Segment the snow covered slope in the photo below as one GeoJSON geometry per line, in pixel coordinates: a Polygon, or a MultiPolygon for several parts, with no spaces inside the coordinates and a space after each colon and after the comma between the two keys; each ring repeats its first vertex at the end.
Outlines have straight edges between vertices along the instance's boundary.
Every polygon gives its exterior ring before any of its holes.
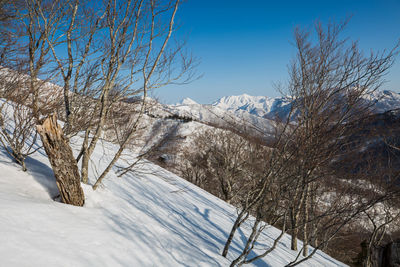
{"type": "MultiPolygon", "coordinates": [[[[86,201],[85,207],[75,207],[56,202],[51,199],[58,193],[49,163],[43,151],[39,149],[27,162],[28,172],[22,172],[2,150],[0,154],[0,266],[227,266],[238,254],[243,244],[243,237],[249,230],[249,225],[244,225],[235,237],[228,259],[223,258],[220,254],[236,213],[235,208],[171,173],[148,162],[144,162],[138,172],[128,174],[118,179],[113,171],[104,182],[104,186],[95,191],[88,186],[84,186],[86,201]]],[[[289,248],[289,240],[287,236],[282,239],[277,249],[264,259],[254,263],[255,266],[281,266],[293,259],[295,255],[289,248]]],[[[91,172],[91,176],[102,167],[107,159],[107,151],[117,149],[111,144],[105,142],[96,148],[93,161],[98,165],[91,172]]],[[[312,259],[300,266],[345,266],[319,251],[312,259]]],[[[279,235],[279,231],[271,227],[262,237],[263,245],[271,244],[271,237],[279,235]]],[[[74,138],[73,145],[81,142],[81,138],[74,138]]]]}

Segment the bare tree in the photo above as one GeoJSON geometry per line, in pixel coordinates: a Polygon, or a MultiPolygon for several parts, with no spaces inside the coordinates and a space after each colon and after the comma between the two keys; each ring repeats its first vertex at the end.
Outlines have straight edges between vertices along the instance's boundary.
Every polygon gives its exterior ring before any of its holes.
{"type": "MultiPolygon", "coordinates": [[[[385,201],[379,204],[364,212],[364,213],[368,219],[369,223],[372,227],[370,236],[366,243],[366,253],[364,261],[364,266],[369,267],[373,267],[373,250],[380,246],[385,237],[388,232],[390,225],[394,224],[394,222],[397,222],[400,217],[400,212],[397,205],[393,205],[393,203],[389,203],[392,201],[385,201]]],[[[375,261],[380,259],[374,259],[375,261]]]]}
{"type": "MultiPolygon", "coordinates": [[[[12,101],[11,98],[5,98],[4,102],[1,103],[0,108],[0,143],[4,150],[21,166],[23,171],[27,170],[25,163],[25,159],[39,148],[36,143],[37,135],[34,127],[36,123],[36,121],[32,115],[31,109],[18,101],[12,101]]],[[[21,98],[17,99],[21,101],[21,98]]]]}
{"type": "MultiPolygon", "coordinates": [[[[67,173],[56,173],[60,169],[54,168],[55,177],[66,177],[63,183],[60,179],[59,185],[68,187],[68,182],[82,179],[83,183],[88,183],[90,159],[99,141],[115,123],[115,109],[131,107],[126,113],[133,113],[124,125],[118,125],[121,134],[116,138],[118,148],[107,166],[95,179],[93,189],[97,188],[118,160],[136,132],[146,109],[148,90],[172,83],[184,83],[192,79],[193,59],[185,54],[182,43],[170,44],[170,40],[175,28],[175,17],[181,1],[127,0],[110,0],[93,4],[89,1],[71,0],[64,1],[30,0],[24,3],[23,8],[17,11],[19,21],[26,31],[29,40],[27,48],[29,56],[29,69],[31,100],[29,106],[41,132],[42,141],[46,143],[46,135],[50,136],[58,126],[46,127],[42,118],[44,114],[39,104],[41,97],[40,88],[44,87],[42,83],[50,80],[60,84],[65,112],[60,114],[65,121],[64,129],[67,139],[58,135],[63,135],[63,131],[57,130],[57,136],[68,144],[68,138],[80,131],[84,131],[84,141],[76,161],[82,161],[81,173],[71,172],[75,177],[66,178],[67,173]],[[129,99],[138,96],[142,99],[138,105],[127,105],[129,99]],[[65,49],[66,54],[59,52],[65,49]]],[[[51,162],[59,162],[60,156],[51,144],[44,144],[51,162]]],[[[66,163],[73,164],[74,160],[64,158],[66,163]]],[[[61,192],[67,192],[69,188],[59,188],[61,192]]],[[[63,157],[72,156],[67,150],[63,157]]]]}
{"type": "MultiPolygon", "coordinates": [[[[289,218],[289,223],[283,223],[283,234],[286,230],[292,234],[292,249],[297,251],[297,241],[300,229],[305,242],[297,257],[287,266],[293,266],[308,259],[320,248],[324,248],[339,231],[361,213],[385,198],[383,194],[376,193],[374,198],[364,198],[361,193],[354,195],[355,186],[340,182],[341,190],[334,190],[331,194],[318,190],[331,179],[337,179],[334,170],[328,167],[335,161],[339,160],[343,154],[361,148],[352,146],[351,136],[357,130],[356,123],[361,124],[369,114],[370,107],[366,104],[365,97],[381,85],[383,76],[393,62],[397,50],[364,56],[359,50],[356,43],[349,44],[340,38],[340,34],[346,24],[330,24],[325,28],[318,22],[315,28],[317,43],[313,42],[309,32],[295,30],[295,46],[298,52],[289,69],[290,78],[286,92],[292,97],[292,109],[276,138],[271,160],[267,161],[269,171],[262,176],[258,191],[257,198],[252,198],[252,208],[271,210],[275,206],[281,206],[276,215],[289,218]],[[267,188],[273,186],[282,190],[272,202],[264,201],[271,198],[267,188]],[[314,241],[314,248],[308,253],[308,240],[312,240],[318,235],[318,242],[314,241]],[[299,257],[303,252],[303,258],[299,257]]],[[[259,257],[248,258],[249,250],[256,241],[262,226],[257,226],[261,221],[256,219],[253,230],[241,255],[231,265],[248,263],[259,257]]],[[[266,256],[272,250],[268,249],[259,256],[266,256]]],[[[230,241],[229,238],[222,255],[226,256],[226,248],[230,241]]],[[[242,221],[240,213],[237,222],[242,221]]]]}
{"type": "Polygon", "coordinates": [[[25,13],[21,10],[32,10],[31,6],[23,1],[3,1],[1,7],[2,12],[7,13],[0,23],[1,27],[0,34],[1,43],[0,48],[0,94],[4,101],[1,106],[0,121],[1,132],[0,135],[0,140],[3,147],[15,160],[26,171],[25,158],[35,152],[38,148],[35,143],[37,136],[34,125],[38,122],[38,118],[57,108],[58,103],[56,87],[39,78],[44,67],[48,62],[47,56],[49,49],[34,22],[34,16],[29,12],[25,13]]]}

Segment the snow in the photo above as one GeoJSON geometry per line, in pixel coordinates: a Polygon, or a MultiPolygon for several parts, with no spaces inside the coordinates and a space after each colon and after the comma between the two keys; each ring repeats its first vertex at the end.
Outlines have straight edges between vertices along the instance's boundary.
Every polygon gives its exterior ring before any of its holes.
{"type": "Polygon", "coordinates": [[[226,96],[221,98],[212,104],[213,106],[233,112],[237,114],[241,114],[244,112],[260,117],[273,118],[276,113],[281,113],[285,109],[290,109],[290,102],[286,99],[280,97],[276,98],[272,98],[265,96],[252,96],[245,94],[234,96],[226,96]]]}
{"type": "MultiPolygon", "coordinates": [[[[149,162],[141,164],[136,172],[127,174],[121,178],[116,177],[115,168],[97,191],[93,191],[90,186],[83,185],[86,199],[85,207],[76,207],[53,201],[58,192],[49,162],[42,149],[27,159],[28,172],[24,172],[2,151],[0,151],[0,251],[1,266],[200,266],[227,266],[237,256],[244,241],[244,235],[249,232],[250,225],[244,225],[237,233],[227,259],[220,255],[237,210],[230,205],[171,173],[149,162]]],[[[289,236],[285,236],[274,251],[267,257],[254,263],[254,266],[282,266],[296,256],[290,249],[289,236]]],[[[116,147],[104,141],[96,147],[93,160],[94,166],[90,171],[91,184],[95,173],[104,168],[104,163],[112,154],[106,151],[115,151],[116,147]]],[[[319,251],[313,258],[299,266],[346,266],[319,251]]],[[[271,237],[278,235],[280,230],[270,227],[261,238],[263,245],[269,245],[272,241],[271,237]]],[[[76,154],[81,138],[77,137],[71,141],[76,154]]],[[[132,157],[128,151],[124,156],[125,160],[132,157]]],[[[127,164],[121,159],[120,165],[127,164]]]]}
{"type": "MultiPolygon", "coordinates": [[[[265,96],[252,96],[245,94],[234,96],[226,96],[221,98],[212,104],[212,106],[217,107],[224,110],[229,111],[241,116],[244,113],[254,115],[260,117],[272,119],[277,115],[282,118],[288,114],[290,110],[290,101],[287,99],[282,97],[272,98],[265,96]]],[[[364,97],[367,105],[372,106],[374,113],[382,113],[394,109],[400,108],[400,94],[392,91],[386,90],[383,91],[377,90],[370,93],[364,97]]]]}
{"type": "MultiPolygon", "coordinates": [[[[189,98],[185,98],[179,103],[175,105],[168,105],[156,104],[150,113],[154,117],[147,117],[143,121],[148,125],[152,125],[153,130],[147,133],[148,139],[156,140],[155,136],[160,137],[170,135],[174,141],[170,141],[161,148],[166,151],[172,147],[171,151],[177,151],[184,144],[190,145],[191,137],[194,133],[198,133],[209,129],[213,130],[215,127],[245,132],[253,137],[269,141],[273,138],[276,128],[276,118],[282,119],[287,118],[291,110],[291,103],[288,97],[271,98],[264,96],[251,96],[243,93],[243,95],[222,97],[211,105],[199,104],[189,98]],[[182,118],[192,118],[193,122],[182,121],[179,118],[175,120],[165,118],[169,115],[176,115],[182,118]]],[[[365,97],[366,103],[371,105],[377,113],[400,108],[400,94],[390,91],[376,91],[365,97]]],[[[292,115],[292,119],[296,118],[297,114],[295,111],[292,115]]]]}
{"type": "Polygon", "coordinates": [[[255,135],[262,131],[264,136],[271,136],[275,133],[274,130],[275,121],[252,114],[242,110],[238,112],[214,105],[208,105],[193,103],[188,104],[174,105],[163,105],[163,112],[169,114],[174,114],[183,117],[189,117],[196,121],[222,128],[229,128],[233,126],[237,126],[237,128],[246,128],[249,133],[255,135]]]}
{"type": "Polygon", "coordinates": [[[187,98],[182,99],[179,103],[175,104],[178,105],[192,105],[199,104],[193,100],[192,99],[187,97],[187,98]]]}
{"type": "MultiPolygon", "coordinates": [[[[106,178],[103,186],[94,192],[90,186],[83,185],[86,199],[85,207],[73,207],[52,200],[59,194],[50,166],[44,151],[40,150],[27,159],[28,172],[22,172],[3,150],[0,150],[0,250],[1,266],[201,266],[227,266],[239,253],[250,227],[247,223],[237,233],[227,259],[219,255],[235,218],[236,209],[230,205],[171,173],[149,162],[143,162],[135,173],[128,173],[121,178],[116,177],[115,168],[106,178]]],[[[185,99],[178,105],[165,106],[159,111],[161,115],[166,110],[173,114],[193,117],[196,121],[180,123],[175,135],[182,137],[181,142],[190,143],[192,132],[199,132],[208,128],[207,123],[230,123],[236,118],[267,128],[274,123],[268,119],[272,113],[283,113],[291,105],[284,99],[241,95],[222,98],[212,105],[200,105],[190,99],[185,99]]],[[[290,250],[289,236],[284,236],[275,250],[265,258],[254,263],[254,266],[282,266],[294,259],[295,253],[290,250]]],[[[378,91],[364,100],[373,102],[377,113],[400,107],[400,94],[389,91],[378,91]]],[[[103,141],[95,150],[90,176],[92,185],[94,176],[102,170],[116,147],[109,143],[103,141]]],[[[346,266],[321,252],[317,252],[311,260],[307,261],[299,266],[346,266]]],[[[274,236],[280,231],[270,226],[261,237],[259,247],[271,245],[274,236]]],[[[153,119],[161,124],[160,134],[166,133],[178,123],[171,120],[153,119]]],[[[71,141],[76,154],[81,138],[77,137],[71,141]]],[[[133,152],[126,151],[123,158],[132,160],[133,152]]],[[[119,165],[127,164],[125,160],[120,160],[119,165]]],[[[6,121],[6,125],[13,126],[12,121],[6,121]]],[[[146,123],[150,123],[150,117],[146,123]]]]}
{"type": "Polygon", "coordinates": [[[386,90],[382,91],[376,91],[367,97],[365,97],[366,101],[368,101],[373,104],[373,108],[375,113],[381,113],[394,109],[399,109],[400,107],[400,94],[392,91],[386,90]]]}

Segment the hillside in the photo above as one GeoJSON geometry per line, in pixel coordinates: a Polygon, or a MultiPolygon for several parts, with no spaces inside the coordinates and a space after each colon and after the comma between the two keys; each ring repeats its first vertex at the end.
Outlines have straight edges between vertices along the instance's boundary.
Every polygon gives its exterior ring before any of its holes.
{"type": "MultiPolygon", "coordinates": [[[[28,172],[24,172],[8,157],[4,151],[0,151],[0,204],[2,212],[0,216],[0,258],[3,266],[51,266],[55,264],[65,266],[227,266],[238,254],[244,242],[242,237],[249,232],[249,224],[242,226],[240,234],[236,236],[227,260],[220,253],[236,214],[236,209],[230,205],[162,168],[144,160],[135,173],[128,173],[121,178],[116,177],[115,169],[107,178],[100,189],[93,191],[90,186],[84,186],[87,204],[82,208],[68,206],[53,200],[59,193],[49,163],[43,150],[40,150],[27,160],[28,172]]],[[[227,118],[241,120],[243,116],[259,123],[273,122],[249,111],[235,111],[235,104],[223,107],[217,104],[209,105],[202,105],[188,99],[177,105],[159,105],[152,114],[160,115],[167,109],[169,113],[178,117],[165,118],[148,116],[144,122],[149,127],[140,143],[139,147],[153,138],[171,137],[163,145],[166,150],[178,145],[190,144],[192,134],[219,126],[223,128],[227,118]],[[187,116],[194,121],[181,120],[178,116],[187,116]]],[[[295,258],[295,254],[290,250],[289,237],[285,236],[274,251],[264,259],[254,263],[255,266],[283,266],[295,258]]],[[[383,102],[373,96],[367,101],[374,101],[380,112],[398,107],[398,94],[385,91],[378,94],[380,100],[386,98],[383,102]]],[[[93,161],[92,175],[101,170],[109,152],[116,149],[112,144],[105,142],[97,147],[93,161]]],[[[345,266],[319,251],[312,259],[300,266],[345,266]]],[[[279,230],[271,227],[262,236],[260,246],[271,245],[274,236],[279,235],[279,230]]],[[[81,138],[77,137],[71,141],[78,150],[81,138]]],[[[253,98],[248,95],[246,102],[240,102],[250,107],[253,98]]],[[[124,158],[132,158],[132,152],[126,151],[124,158]]],[[[118,165],[125,165],[125,160],[121,159],[118,165]]],[[[160,148],[160,154],[166,151],[160,148]]]]}
{"type": "MultiPolygon", "coordinates": [[[[188,266],[227,266],[236,255],[243,244],[240,235],[236,236],[227,260],[220,253],[236,213],[235,208],[169,172],[148,162],[144,162],[136,173],[129,173],[121,178],[117,178],[114,171],[104,182],[104,186],[96,191],[92,191],[91,187],[85,186],[86,203],[84,207],[75,207],[62,204],[52,200],[58,193],[49,163],[43,151],[39,149],[27,162],[28,172],[23,172],[2,150],[0,154],[0,207],[2,211],[0,215],[0,257],[2,266],[188,266]]],[[[289,238],[285,236],[275,251],[261,261],[255,262],[254,266],[283,266],[296,256],[289,248],[289,238]]],[[[300,266],[345,266],[319,251],[312,259],[300,266]]],[[[115,149],[111,144],[105,142],[96,148],[94,161],[100,170],[107,155],[103,152],[115,149]]],[[[262,237],[263,245],[271,244],[271,237],[278,235],[280,231],[270,227],[262,237]]],[[[245,234],[249,231],[248,226],[244,225],[239,233],[245,234]]],[[[71,143],[76,144],[80,142],[80,138],[75,138],[71,143]]]]}

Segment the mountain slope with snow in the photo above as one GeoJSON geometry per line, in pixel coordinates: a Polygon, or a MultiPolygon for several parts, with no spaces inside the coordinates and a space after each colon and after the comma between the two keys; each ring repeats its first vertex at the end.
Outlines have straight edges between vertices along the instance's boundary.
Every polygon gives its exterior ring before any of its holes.
{"type": "MultiPolygon", "coordinates": [[[[174,158],[173,154],[180,150],[184,143],[190,146],[191,137],[196,133],[200,133],[206,130],[213,130],[214,127],[231,130],[237,133],[261,139],[267,142],[273,139],[275,133],[276,117],[281,118],[285,118],[289,114],[291,107],[291,103],[288,98],[271,98],[263,96],[252,96],[245,94],[244,95],[224,97],[210,105],[197,103],[190,98],[186,98],[174,105],[163,105],[159,103],[154,104],[145,121],[151,129],[148,133],[149,138],[162,140],[168,138],[167,142],[164,146],[157,148],[160,150],[158,156],[163,155],[163,158],[174,158]]],[[[380,113],[393,109],[400,108],[400,94],[389,91],[377,91],[365,98],[366,103],[374,108],[375,113],[380,113]]]]}
{"type": "Polygon", "coordinates": [[[275,121],[246,112],[239,113],[225,107],[221,107],[214,105],[199,104],[189,99],[185,99],[176,105],[163,105],[154,111],[158,116],[166,116],[162,114],[167,114],[185,118],[190,118],[198,122],[220,128],[231,129],[233,128],[237,131],[252,135],[256,135],[262,132],[263,137],[274,135],[274,127],[275,121]]]}
{"type": "MultiPolygon", "coordinates": [[[[96,191],[84,185],[86,203],[84,207],[75,207],[52,201],[58,193],[49,163],[43,150],[38,150],[27,162],[28,172],[22,172],[19,168],[4,152],[0,151],[0,253],[1,266],[200,266],[227,266],[238,254],[243,244],[243,235],[249,233],[249,225],[244,225],[236,235],[227,259],[220,255],[236,213],[234,207],[167,171],[146,161],[141,164],[136,172],[127,174],[121,178],[116,177],[115,170],[106,178],[103,186],[96,191]]],[[[274,251],[263,259],[255,262],[253,266],[282,266],[295,258],[295,253],[289,249],[289,237],[285,236],[274,251]]],[[[91,171],[91,183],[93,183],[93,174],[102,169],[106,160],[111,156],[107,151],[112,151],[117,148],[110,143],[104,142],[96,148],[93,160],[95,167],[91,171]]],[[[346,266],[319,251],[312,259],[300,266],[346,266]]],[[[279,229],[270,227],[261,238],[263,245],[271,245],[273,237],[279,235],[279,229]]],[[[82,138],[76,137],[71,141],[76,153],[82,138]]],[[[125,160],[130,157],[129,153],[125,153],[125,160]]],[[[125,161],[121,160],[118,165],[124,165],[125,161]]]]}
{"type": "MultiPolygon", "coordinates": [[[[252,96],[245,94],[242,95],[222,97],[211,105],[227,111],[229,111],[240,116],[244,113],[251,114],[260,117],[272,119],[277,115],[283,116],[289,112],[291,104],[290,100],[282,97],[272,98],[264,96],[252,96]]],[[[368,96],[363,98],[368,106],[372,106],[373,111],[376,113],[382,113],[389,110],[400,108],[400,94],[392,91],[385,90],[383,91],[377,91],[373,92],[368,96]]]]}
{"type": "Polygon", "coordinates": [[[271,116],[267,116],[273,114],[281,109],[290,108],[290,101],[283,98],[272,98],[265,96],[252,96],[245,94],[241,95],[235,96],[229,96],[223,97],[218,100],[212,104],[213,106],[236,113],[246,112],[250,114],[255,115],[259,117],[273,117],[271,116]]]}
{"type": "Polygon", "coordinates": [[[374,112],[377,113],[382,113],[391,110],[400,108],[400,94],[392,91],[386,90],[382,91],[376,91],[371,94],[371,96],[364,98],[367,102],[372,104],[374,112]]]}

